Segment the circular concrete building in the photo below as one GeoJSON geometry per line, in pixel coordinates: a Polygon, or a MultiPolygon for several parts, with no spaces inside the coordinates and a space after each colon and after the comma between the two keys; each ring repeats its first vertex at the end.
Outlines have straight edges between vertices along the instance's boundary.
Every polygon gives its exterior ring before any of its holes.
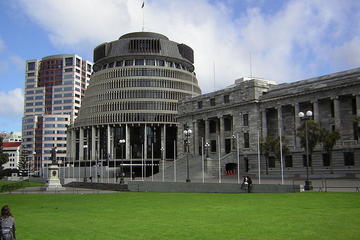
{"type": "Polygon", "coordinates": [[[177,140],[177,125],[178,101],[188,96],[196,96],[201,94],[194,71],[194,52],[189,46],[171,41],[164,35],[148,32],[136,32],[123,35],[118,40],[101,44],[94,49],[94,71],[80,109],[78,117],[73,126],[69,127],[68,138],[69,158],[74,159],[75,165],[90,166],[102,160],[103,165],[118,166],[123,161],[127,174],[130,170],[130,165],[135,172],[141,171],[140,167],[144,165],[150,167],[153,159],[156,165],[161,158],[173,159],[176,154],[175,144],[177,140]]]}

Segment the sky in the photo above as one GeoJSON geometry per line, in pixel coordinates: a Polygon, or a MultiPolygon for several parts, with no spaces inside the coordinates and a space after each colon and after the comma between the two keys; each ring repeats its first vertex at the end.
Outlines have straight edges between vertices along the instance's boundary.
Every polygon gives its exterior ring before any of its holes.
{"type": "Polygon", "coordinates": [[[200,86],[204,94],[233,84],[235,79],[252,76],[271,80],[277,83],[291,82],[360,67],[360,1],[356,0],[174,0],[145,0],[144,8],[140,8],[144,0],[1,0],[0,5],[0,131],[21,131],[21,120],[23,113],[24,72],[26,60],[37,59],[56,54],[77,54],[88,60],[92,60],[93,49],[101,43],[116,40],[122,35],[129,32],[141,31],[144,23],[144,30],[163,34],[173,41],[186,44],[193,48],[195,56],[195,69],[200,86]]]}

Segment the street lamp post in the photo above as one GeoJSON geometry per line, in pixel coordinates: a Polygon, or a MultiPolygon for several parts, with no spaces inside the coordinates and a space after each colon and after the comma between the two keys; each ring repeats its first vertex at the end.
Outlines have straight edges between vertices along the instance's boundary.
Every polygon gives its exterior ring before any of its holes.
{"type": "Polygon", "coordinates": [[[305,139],[306,147],[305,145],[306,151],[306,179],[305,183],[304,190],[310,190],[313,188],[312,185],[311,181],[309,179],[309,156],[308,137],[308,120],[311,119],[312,115],[313,115],[312,111],[307,111],[305,115],[303,112],[299,112],[298,116],[303,120],[305,121],[305,139]]]}
{"type": "Polygon", "coordinates": [[[123,160],[125,157],[124,152],[125,154],[125,144],[126,140],[125,139],[121,139],[120,138],[119,143],[122,147],[122,157],[120,165],[120,184],[124,184],[124,178],[123,174],[124,176],[123,169],[123,160]]]}
{"type": "Polygon", "coordinates": [[[88,145],[84,145],[83,147],[85,151],[84,156],[84,182],[88,181],[87,180],[86,165],[87,167],[87,151],[88,145]]]}
{"type": "Polygon", "coordinates": [[[210,145],[207,141],[204,146],[205,146],[206,152],[206,158],[210,157],[209,156],[209,151],[210,145]]]}
{"type": "Polygon", "coordinates": [[[161,153],[162,167],[162,180],[164,183],[164,172],[165,174],[164,167],[164,153],[165,149],[162,145],[161,150],[160,148],[162,155],[161,153]]]}
{"type": "Polygon", "coordinates": [[[191,180],[189,174],[189,156],[188,158],[189,152],[190,139],[192,132],[192,130],[187,128],[182,132],[184,133],[186,150],[186,164],[187,170],[186,174],[187,174],[186,182],[191,182],[191,180]]]}

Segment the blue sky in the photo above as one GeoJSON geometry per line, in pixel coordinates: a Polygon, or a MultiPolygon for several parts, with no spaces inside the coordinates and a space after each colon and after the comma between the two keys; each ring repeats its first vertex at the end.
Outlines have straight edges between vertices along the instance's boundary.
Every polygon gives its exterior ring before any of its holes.
{"type": "Polygon", "coordinates": [[[195,66],[199,82],[204,93],[233,84],[235,79],[250,75],[250,54],[252,61],[252,75],[274,81],[278,83],[289,82],[360,67],[360,1],[356,0],[190,0],[145,0],[145,9],[140,9],[143,0],[1,0],[0,8],[0,131],[21,131],[21,120],[23,109],[24,61],[30,59],[38,59],[51,54],[74,53],[92,61],[92,49],[104,41],[111,41],[128,32],[141,31],[143,10],[145,22],[145,30],[164,34],[172,40],[187,44],[195,50],[195,66]]]}

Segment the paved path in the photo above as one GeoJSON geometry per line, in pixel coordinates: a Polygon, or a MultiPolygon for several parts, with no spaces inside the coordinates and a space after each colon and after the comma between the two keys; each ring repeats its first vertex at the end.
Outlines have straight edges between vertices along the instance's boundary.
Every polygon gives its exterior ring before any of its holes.
{"type": "Polygon", "coordinates": [[[66,187],[65,190],[55,191],[46,191],[41,187],[28,187],[26,188],[17,190],[10,192],[6,192],[0,193],[1,194],[103,194],[116,193],[120,193],[117,191],[112,191],[100,190],[90,189],[76,188],[72,188],[66,187]]]}

